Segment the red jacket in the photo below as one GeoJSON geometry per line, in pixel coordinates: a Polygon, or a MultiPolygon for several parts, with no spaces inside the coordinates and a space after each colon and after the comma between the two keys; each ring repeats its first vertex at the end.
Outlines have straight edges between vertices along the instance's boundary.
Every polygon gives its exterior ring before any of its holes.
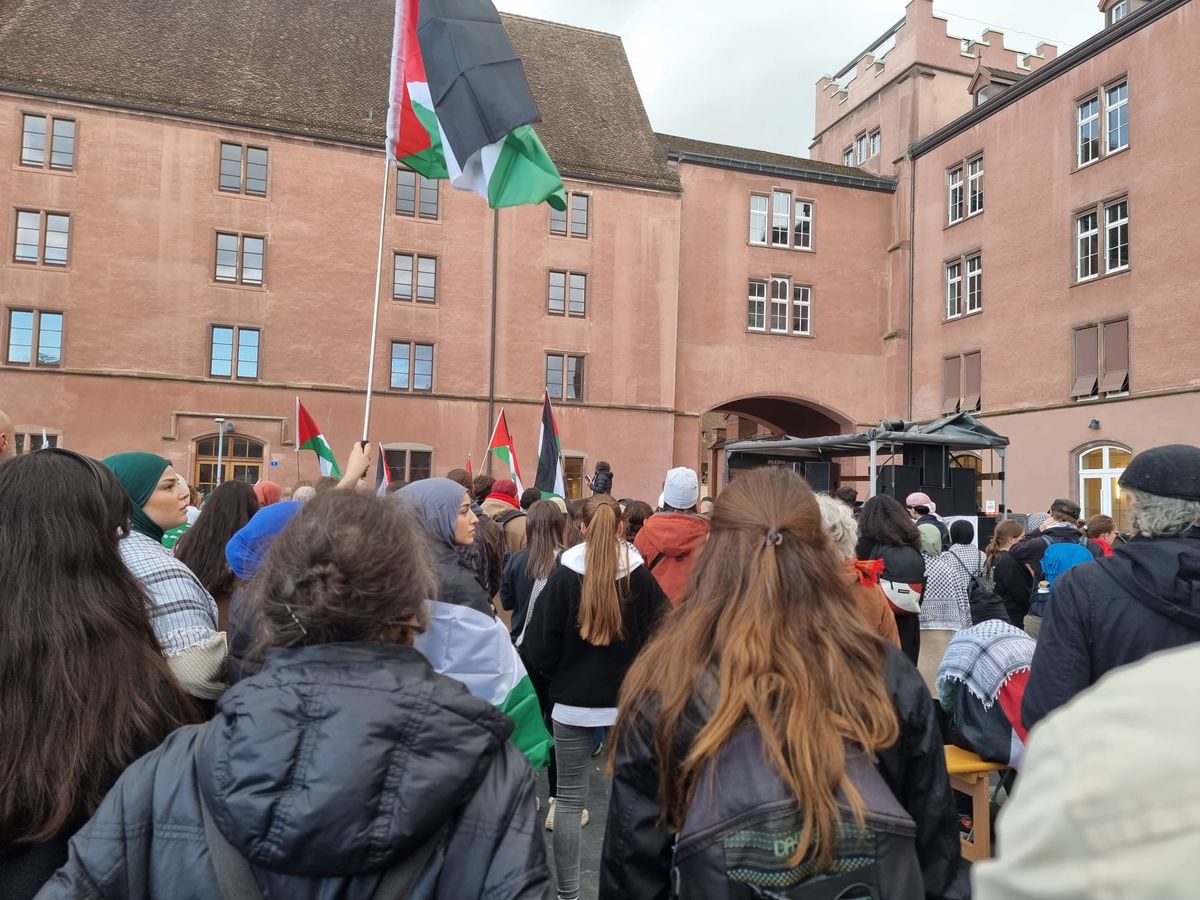
{"type": "Polygon", "coordinates": [[[647,519],[635,539],[634,544],[644,559],[646,567],[654,575],[673,606],[678,605],[683,589],[699,551],[706,541],[709,533],[709,520],[699,516],[675,513],[658,513],[647,519]]]}

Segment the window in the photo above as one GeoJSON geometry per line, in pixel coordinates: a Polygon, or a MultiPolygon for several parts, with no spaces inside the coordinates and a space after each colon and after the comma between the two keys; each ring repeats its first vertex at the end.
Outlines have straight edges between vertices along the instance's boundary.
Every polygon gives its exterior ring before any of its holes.
{"type": "Polygon", "coordinates": [[[561,458],[563,466],[565,499],[570,500],[578,500],[583,498],[585,463],[585,456],[571,453],[564,453],[561,458]]]}
{"type": "Polygon", "coordinates": [[[589,235],[590,195],[585,193],[567,192],[567,209],[562,211],[555,210],[551,206],[550,215],[550,234],[586,239],[589,235]]]}
{"type": "Polygon", "coordinates": [[[967,210],[968,216],[972,216],[983,211],[984,207],[983,176],[983,158],[979,157],[968,162],[967,169],[967,191],[968,195],[967,210]]]}
{"type": "Polygon", "coordinates": [[[407,253],[396,253],[394,259],[393,299],[405,300],[409,301],[414,300],[414,266],[415,268],[415,301],[425,303],[436,303],[437,258],[407,253]]]}
{"type": "Polygon", "coordinates": [[[1077,110],[1078,126],[1077,149],[1077,161],[1079,166],[1086,165],[1099,157],[1099,133],[1100,129],[1099,114],[1099,101],[1097,97],[1093,97],[1079,104],[1077,110]]]}
{"type": "Polygon", "coordinates": [[[855,153],[857,162],[861,163],[868,158],[868,140],[866,132],[857,136],[855,143],[855,153]]]}
{"type": "Polygon", "coordinates": [[[966,295],[966,313],[969,314],[981,311],[982,305],[982,255],[976,255],[966,259],[967,288],[966,295]]]}
{"type": "Polygon", "coordinates": [[[1105,205],[1105,240],[1106,272],[1110,273],[1128,268],[1129,262],[1129,223],[1127,198],[1105,205]]]}
{"type": "Polygon", "coordinates": [[[750,194],[749,242],[755,244],[767,244],[768,207],[769,200],[767,196],[759,194],[750,194]]]}
{"type": "Polygon", "coordinates": [[[1086,518],[1100,514],[1107,515],[1113,518],[1119,531],[1128,532],[1132,530],[1133,519],[1127,496],[1123,495],[1119,480],[1131,460],[1132,453],[1123,447],[1113,446],[1100,446],[1079,454],[1079,495],[1082,517],[1086,518]]]}
{"type": "Polygon", "coordinates": [[[763,331],[766,327],[766,292],[767,286],[765,281],[757,280],[750,280],[748,287],[748,321],[747,326],[748,330],[763,331]]]}
{"type": "Polygon", "coordinates": [[[797,199],[795,203],[795,224],[793,236],[793,245],[794,249],[812,250],[813,202],[797,199]]]}
{"type": "Polygon", "coordinates": [[[1129,371],[1130,363],[1128,318],[1081,327],[1074,332],[1075,378],[1070,395],[1075,399],[1080,400],[1122,395],[1129,392],[1129,371]]]}
{"type": "Polygon", "coordinates": [[[1129,142],[1128,91],[1127,82],[1122,82],[1105,89],[1106,134],[1107,136],[1106,153],[1112,153],[1127,147],[1129,142]]]}
{"type": "Polygon", "coordinates": [[[230,480],[253,484],[261,480],[264,463],[264,445],[255,439],[231,434],[204,438],[196,441],[196,462],[192,484],[203,493],[208,493],[221,483],[230,480]]]}
{"type": "Polygon", "coordinates": [[[75,146],[75,120],[55,118],[39,115],[23,114],[21,165],[60,170],[72,170],[74,166],[75,146]]]}
{"type": "Polygon", "coordinates": [[[870,133],[869,138],[869,149],[870,157],[875,157],[880,153],[881,145],[881,132],[877,129],[870,133]]]}
{"type": "Polygon", "coordinates": [[[789,281],[784,278],[771,278],[771,322],[770,329],[772,333],[787,333],[789,322],[789,281]]]}
{"type": "Polygon", "coordinates": [[[43,449],[56,448],[60,446],[60,435],[56,433],[50,433],[44,429],[39,432],[15,432],[14,452],[17,456],[43,449]]]}
{"type": "Polygon", "coordinates": [[[1099,244],[1098,215],[1095,210],[1076,217],[1076,277],[1077,281],[1083,281],[1096,277],[1099,273],[1099,244]]]}
{"type": "Polygon", "coordinates": [[[793,312],[792,333],[800,335],[811,335],[811,286],[795,285],[793,291],[793,312]]]}
{"type": "Polygon", "coordinates": [[[943,397],[942,414],[947,415],[957,412],[974,412],[981,409],[981,353],[977,351],[947,358],[943,362],[943,397]]]}
{"type": "Polygon", "coordinates": [[[9,314],[9,325],[6,361],[11,365],[30,365],[40,367],[61,367],[62,360],[63,313],[37,310],[11,310],[9,314]]]}
{"type": "Polygon", "coordinates": [[[265,197],[267,193],[268,149],[233,143],[223,142],[220,145],[219,190],[251,196],[265,197]]]}
{"type": "Polygon", "coordinates": [[[995,93],[995,89],[991,84],[987,84],[976,91],[974,98],[974,106],[978,107],[988,100],[995,93]]]}
{"type": "Polygon", "coordinates": [[[551,270],[549,274],[548,293],[548,313],[552,315],[569,315],[575,317],[583,317],[586,313],[586,290],[587,278],[586,274],[551,270]]]}
{"type": "Polygon", "coordinates": [[[424,445],[385,444],[382,448],[384,460],[389,476],[389,480],[393,482],[404,481],[409,483],[430,478],[433,470],[432,460],[433,454],[432,448],[424,445]]]}
{"type": "Polygon", "coordinates": [[[946,319],[952,319],[962,316],[962,264],[960,260],[945,265],[946,309],[946,319]]]}
{"type": "Polygon", "coordinates": [[[219,282],[259,286],[263,285],[265,238],[257,236],[218,232],[216,238],[216,262],[214,279],[219,282]]]}
{"type": "Polygon", "coordinates": [[[771,241],[773,246],[780,247],[790,247],[791,216],[790,212],[791,194],[783,191],[774,191],[772,195],[772,224],[771,241]]]}
{"type": "Polygon", "coordinates": [[[842,163],[844,166],[851,167],[854,165],[854,150],[852,145],[843,149],[842,159],[842,163]]]}
{"type": "Polygon", "coordinates": [[[582,400],[584,389],[584,356],[578,355],[551,353],[546,356],[546,388],[551,398],[561,400],[582,400]]]}
{"type": "Polygon", "coordinates": [[[407,168],[398,168],[397,173],[396,204],[395,211],[397,215],[416,216],[427,219],[437,219],[439,212],[439,185],[437,180],[428,178],[407,168]]]}
{"type": "Polygon", "coordinates": [[[434,345],[430,343],[392,341],[391,347],[390,387],[394,390],[403,391],[432,392],[433,382],[434,345]]]}
{"type": "Polygon", "coordinates": [[[58,267],[67,266],[69,253],[70,219],[68,215],[44,211],[18,210],[16,216],[16,230],[14,252],[14,262],[58,267]]]}
{"type": "Polygon", "coordinates": [[[257,380],[259,376],[260,350],[260,331],[256,328],[245,328],[238,326],[213,325],[211,329],[209,377],[242,380],[257,380]]]}
{"type": "Polygon", "coordinates": [[[1129,0],[1122,0],[1122,2],[1116,4],[1109,10],[1109,25],[1115,24],[1124,18],[1129,14],[1130,8],[1129,0]]]}
{"type": "Polygon", "coordinates": [[[953,224],[961,220],[964,216],[963,166],[961,164],[947,172],[947,216],[948,224],[953,224]]]}

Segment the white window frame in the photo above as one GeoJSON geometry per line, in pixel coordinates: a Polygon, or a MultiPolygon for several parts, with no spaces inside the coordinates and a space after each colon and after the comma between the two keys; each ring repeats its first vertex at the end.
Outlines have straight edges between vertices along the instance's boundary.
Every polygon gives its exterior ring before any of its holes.
{"type": "Polygon", "coordinates": [[[847,167],[854,167],[854,149],[853,144],[843,149],[842,160],[842,164],[847,167]]]}
{"type": "Polygon", "coordinates": [[[1089,448],[1078,453],[1076,463],[1081,511],[1081,516],[1086,518],[1099,514],[1113,517],[1113,501],[1120,498],[1119,478],[1125,473],[1125,467],[1114,467],[1111,460],[1111,451],[1116,450],[1123,453],[1131,453],[1127,448],[1117,445],[1102,445],[1089,448]],[[1086,481],[1090,479],[1101,480],[1100,503],[1100,510],[1087,509],[1086,481]],[[1084,458],[1097,450],[1103,450],[1101,458],[1102,469],[1083,469],[1084,458]]]}
{"type": "Polygon", "coordinates": [[[748,283],[747,295],[748,299],[747,316],[747,330],[754,332],[765,332],[767,328],[767,303],[768,281],[763,279],[750,279],[748,283]],[[759,325],[752,324],[756,320],[762,323],[759,325]]]}
{"type": "Polygon", "coordinates": [[[792,333],[797,335],[812,336],[812,286],[796,284],[793,287],[793,317],[791,323],[792,333]]]}
{"type": "Polygon", "coordinates": [[[952,225],[963,220],[965,212],[964,173],[964,167],[961,163],[947,171],[947,224],[952,225]]]}
{"type": "Polygon", "coordinates": [[[770,332],[774,334],[785,334],[789,333],[790,317],[790,301],[791,297],[790,280],[784,277],[772,276],[770,280],[769,313],[768,327],[770,332]],[[782,327],[777,326],[778,321],[782,321],[782,327]]]}
{"type": "Polygon", "coordinates": [[[793,249],[802,250],[811,250],[813,243],[814,209],[814,201],[793,198],[794,226],[792,235],[793,243],[793,249]]]}
{"type": "Polygon", "coordinates": [[[878,128],[871,131],[868,138],[869,144],[869,158],[873,158],[879,155],[881,147],[881,132],[878,128]]]}
{"type": "Polygon", "coordinates": [[[1099,228],[1100,216],[1097,210],[1094,208],[1077,214],[1075,218],[1075,248],[1076,262],[1075,271],[1077,284],[1099,278],[1100,260],[1100,239],[1099,228]],[[1084,259],[1095,259],[1095,269],[1084,274],[1084,259]],[[1089,249],[1094,251],[1086,254],[1082,251],[1085,240],[1089,242],[1089,249]],[[1084,231],[1084,222],[1089,217],[1093,218],[1090,226],[1084,231]]]}
{"type": "Polygon", "coordinates": [[[866,131],[856,136],[855,143],[855,153],[857,162],[862,163],[868,158],[867,153],[868,147],[866,131]]]}
{"type": "Polygon", "coordinates": [[[792,223],[791,212],[791,204],[792,196],[790,192],[779,190],[773,190],[771,198],[771,225],[769,237],[771,247],[790,248],[792,223]],[[782,229],[785,239],[781,242],[776,239],[776,233],[782,229]]]}
{"type": "Polygon", "coordinates": [[[1081,168],[1095,162],[1101,158],[1101,150],[1103,143],[1100,96],[1098,92],[1083,100],[1076,103],[1077,126],[1076,131],[1077,153],[1077,166],[1081,168]],[[1086,127],[1089,131],[1094,125],[1096,145],[1095,155],[1085,159],[1084,150],[1092,138],[1089,136],[1086,141],[1084,135],[1086,127]],[[1095,111],[1085,114],[1085,108],[1089,107],[1095,103],[1095,111]]]}
{"type": "Polygon", "coordinates": [[[978,253],[966,258],[965,263],[965,276],[966,286],[964,306],[964,315],[971,315],[982,311],[983,271],[982,266],[982,254],[978,253]]]}
{"type": "Polygon", "coordinates": [[[1112,25],[1120,21],[1124,18],[1129,15],[1130,9],[1130,5],[1129,0],[1123,0],[1111,8],[1109,12],[1109,24],[1112,25]]]}
{"type": "Polygon", "coordinates": [[[1128,198],[1124,197],[1104,204],[1104,246],[1103,261],[1105,273],[1109,274],[1129,270],[1130,235],[1128,198]],[[1125,263],[1115,266],[1110,266],[1110,253],[1114,245],[1113,239],[1114,231],[1118,236],[1123,226],[1125,232],[1124,251],[1125,263]],[[1124,206],[1123,216],[1115,218],[1110,217],[1110,213],[1114,213],[1124,206]]]}
{"type": "Polygon", "coordinates": [[[962,273],[963,269],[962,259],[958,259],[944,264],[945,304],[946,319],[950,320],[962,317],[963,313],[962,273]]]}
{"type": "Polygon", "coordinates": [[[749,229],[748,244],[764,246],[769,244],[771,221],[771,196],[760,193],[751,193],[749,208],[749,229]],[[756,217],[761,217],[761,240],[755,240],[755,227],[756,217]],[[762,210],[755,210],[756,201],[761,201],[762,210]]]}
{"type": "Polygon", "coordinates": [[[984,156],[977,156],[967,162],[967,218],[984,212],[983,176],[984,178],[984,156]]]}
{"type": "Polygon", "coordinates": [[[1126,79],[1104,87],[1103,92],[1104,137],[1103,144],[1104,155],[1110,155],[1121,151],[1129,147],[1129,106],[1128,83],[1126,79]],[[1120,120],[1122,113],[1124,116],[1124,142],[1114,147],[1111,143],[1114,131],[1112,127],[1112,117],[1115,112],[1118,122],[1116,131],[1119,136],[1122,126],[1120,120]],[[1125,95],[1115,102],[1110,102],[1110,93],[1119,92],[1123,87],[1125,95]]]}

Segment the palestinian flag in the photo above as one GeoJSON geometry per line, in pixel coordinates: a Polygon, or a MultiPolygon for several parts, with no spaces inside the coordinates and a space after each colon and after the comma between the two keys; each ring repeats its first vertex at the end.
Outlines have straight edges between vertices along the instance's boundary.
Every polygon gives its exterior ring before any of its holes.
{"type": "Polygon", "coordinates": [[[565,499],[565,481],[560,449],[559,435],[548,392],[545,393],[538,443],[539,453],[535,482],[535,486],[541,493],[543,497],[558,496],[565,499]]]}
{"type": "Polygon", "coordinates": [[[396,0],[387,127],[388,156],[431,179],[449,179],[455,188],[484,196],[492,208],[547,202],[556,209],[565,211],[566,201],[561,177],[530,124],[541,119],[520,63],[491,0],[396,0]]]}
{"type": "Polygon", "coordinates": [[[387,464],[386,457],[382,443],[378,443],[377,469],[375,483],[376,496],[381,498],[387,496],[387,488],[392,483],[391,472],[387,464]]]}
{"type": "Polygon", "coordinates": [[[505,412],[501,410],[489,444],[488,450],[507,465],[516,486],[518,499],[524,490],[513,442],[506,420],[505,412]]]}
{"type": "Polygon", "coordinates": [[[490,703],[510,717],[516,726],[509,740],[524,753],[535,770],[548,766],[553,741],[546,729],[538,700],[531,681],[502,621],[472,608],[430,599],[427,603],[430,624],[425,632],[416,636],[413,646],[428,659],[434,670],[464,684],[473,695],[490,703]]]}
{"type": "Polygon", "coordinates": [[[330,445],[314,421],[297,396],[296,401],[296,452],[303,450],[312,450],[318,457],[322,477],[331,476],[341,478],[342,474],[330,445]]]}

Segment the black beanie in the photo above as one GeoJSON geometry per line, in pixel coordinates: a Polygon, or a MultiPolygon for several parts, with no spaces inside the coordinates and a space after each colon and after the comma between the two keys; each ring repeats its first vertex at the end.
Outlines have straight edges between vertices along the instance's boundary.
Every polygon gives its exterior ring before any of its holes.
{"type": "Polygon", "coordinates": [[[1162,497],[1200,502],[1200,447],[1181,444],[1173,444],[1149,449],[1135,456],[1120,478],[1118,483],[1124,488],[1162,497]]]}

